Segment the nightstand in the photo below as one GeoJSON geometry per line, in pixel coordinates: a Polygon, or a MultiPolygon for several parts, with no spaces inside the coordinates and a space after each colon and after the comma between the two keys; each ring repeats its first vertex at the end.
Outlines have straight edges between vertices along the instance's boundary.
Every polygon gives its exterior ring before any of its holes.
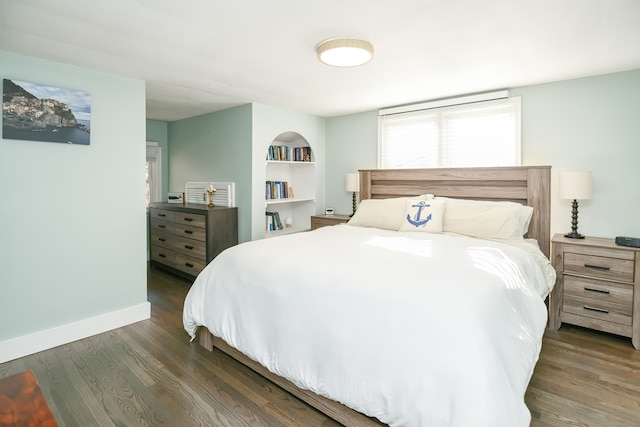
{"type": "Polygon", "coordinates": [[[566,238],[561,234],[557,234],[552,238],[551,259],[557,275],[556,283],[550,297],[550,307],[549,328],[558,329],[563,322],[632,338],[633,346],[640,351],[640,249],[616,245],[613,239],[587,237],[583,239],[566,238]]]}
{"type": "Polygon", "coordinates": [[[348,222],[350,218],[348,215],[333,214],[331,215],[317,215],[311,216],[311,231],[321,227],[330,226],[348,222]]]}

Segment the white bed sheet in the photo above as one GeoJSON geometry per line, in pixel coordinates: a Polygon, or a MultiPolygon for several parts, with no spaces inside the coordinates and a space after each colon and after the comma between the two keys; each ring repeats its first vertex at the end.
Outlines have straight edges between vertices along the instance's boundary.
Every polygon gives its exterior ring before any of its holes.
{"type": "Polygon", "coordinates": [[[542,297],[552,286],[549,268],[524,250],[504,243],[443,234],[405,233],[344,225],[246,243],[228,249],[214,259],[196,279],[185,300],[183,318],[186,331],[194,338],[197,327],[201,325],[273,372],[288,379],[300,387],[332,399],[393,426],[528,426],[531,418],[523,398],[540,351],[547,313],[542,297]]]}

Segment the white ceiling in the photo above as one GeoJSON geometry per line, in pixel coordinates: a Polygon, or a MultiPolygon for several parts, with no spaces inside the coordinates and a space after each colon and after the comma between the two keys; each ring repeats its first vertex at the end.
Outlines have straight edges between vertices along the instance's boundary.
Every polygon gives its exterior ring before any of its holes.
{"type": "Polygon", "coordinates": [[[327,117],[458,95],[640,68],[640,0],[182,0],[0,0],[0,50],[46,59],[146,81],[147,118],[172,121],[252,102],[262,103],[327,117]],[[369,40],[375,47],[374,60],[360,68],[335,68],[319,63],[314,48],[320,41],[337,36],[352,36],[369,40]]]}

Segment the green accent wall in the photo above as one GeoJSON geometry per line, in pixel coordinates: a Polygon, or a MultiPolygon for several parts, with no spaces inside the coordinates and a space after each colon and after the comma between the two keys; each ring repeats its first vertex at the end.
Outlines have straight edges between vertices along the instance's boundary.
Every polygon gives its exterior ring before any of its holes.
{"type": "Polygon", "coordinates": [[[251,220],[251,131],[252,111],[251,104],[168,123],[169,159],[168,169],[169,185],[168,191],[173,192],[184,191],[186,182],[235,182],[239,221],[239,242],[250,240],[251,232],[250,226],[251,220]]]}
{"type": "MultiPolygon", "coordinates": [[[[587,236],[614,237],[619,235],[640,236],[640,222],[637,217],[640,206],[640,168],[637,164],[640,158],[640,70],[623,72],[510,89],[511,96],[522,96],[522,165],[552,165],[551,212],[551,233],[564,233],[571,230],[571,201],[559,199],[557,178],[560,171],[567,170],[593,171],[594,189],[592,200],[579,202],[579,231],[587,236]]],[[[377,163],[377,111],[327,119],[327,171],[327,205],[335,208],[336,212],[350,210],[352,196],[344,191],[342,182],[344,174],[362,168],[375,167],[377,163]]]]}
{"type": "Polygon", "coordinates": [[[0,77],[83,91],[91,94],[92,109],[90,146],[31,141],[0,139],[0,230],[2,253],[0,262],[0,342],[72,323],[146,303],[145,152],[145,82],[0,51],[0,77]]]}

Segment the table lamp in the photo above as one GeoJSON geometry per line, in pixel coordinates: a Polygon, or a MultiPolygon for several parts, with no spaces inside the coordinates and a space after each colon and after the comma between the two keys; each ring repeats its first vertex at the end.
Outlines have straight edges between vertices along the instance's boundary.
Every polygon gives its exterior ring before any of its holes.
{"type": "Polygon", "coordinates": [[[560,173],[559,178],[560,198],[572,200],[572,232],[565,234],[565,237],[579,239],[585,238],[584,236],[578,233],[578,200],[589,200],[592,196],[592,172],[583,172],[565,171],[560,173]]]}
{"type": "Polygon", "coordinates": [[[351,217],[355,214],[356,208],[356,192],[359,192],[359,173],[350,173],[346,175],[346,183],[345,187],[347,192],[352,192],[352,213],[348,216],[351,217]]]}

